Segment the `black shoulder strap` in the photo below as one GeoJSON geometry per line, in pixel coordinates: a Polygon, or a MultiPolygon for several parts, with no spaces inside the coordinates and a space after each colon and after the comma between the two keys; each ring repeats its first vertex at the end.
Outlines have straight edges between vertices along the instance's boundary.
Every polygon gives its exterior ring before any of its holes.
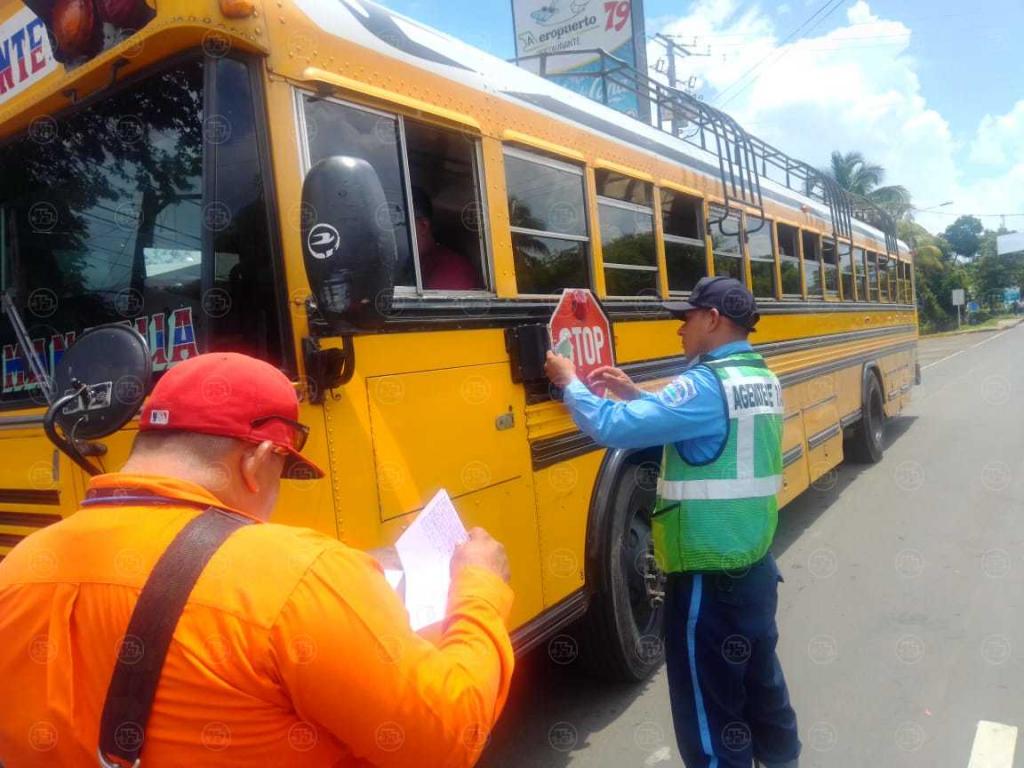
{"type": "Polygon", "coordinates": [[[211,557],[234,531],[252,521],[231,513],[211,507],[187,523],[160,557],[142,589],[119,648],[117,661],[108,689],[101,720],[99,739],[99,762],[105,768],[120,768],[124,766],[138,766],[147,724],[166,655],[175,629],[192,589],[211,557]]]}

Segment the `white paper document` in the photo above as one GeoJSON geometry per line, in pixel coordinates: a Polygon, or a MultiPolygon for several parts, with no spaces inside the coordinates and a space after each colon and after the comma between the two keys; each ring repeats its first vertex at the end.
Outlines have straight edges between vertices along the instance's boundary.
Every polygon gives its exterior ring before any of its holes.
{"type": "Polygon", "coordinates": [[[398,540],[395,546],[401,560],[405,577],[405,605],[410,617],[411,626],[415,630],[442,620],[445,616],[450,578],[450,560],[457,546],[468,540],[468,535],[446,491],[441,490],[432,499],[398,540]]]}

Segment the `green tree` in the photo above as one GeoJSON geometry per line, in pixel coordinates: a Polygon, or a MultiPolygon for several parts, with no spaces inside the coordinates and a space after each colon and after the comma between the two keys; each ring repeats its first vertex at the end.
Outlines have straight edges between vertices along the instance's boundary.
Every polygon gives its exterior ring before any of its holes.
{"type": "Polygon", "coordinates": [[[835,180],[840,186],[848,191],[866,198],[883,208],[895,219],[900,219],[908,215],[911,208],[911,197],[909,191],[901,185],[882,186],[886,173],[882,166],[867,161],[860,151],[845,152],[832,151],[830,167],[820,169],[823,174],[835,180]]]}
{"type": "Polygon", "coordinates": [[[984,229],[980,220],[973,216],[960,216],[955,222],[947,227],[943,236],[951,245],[955,253],[968,259],[973,259],[980,248],[984,229]]]}
{"type": "Polygon", "coordinates": [[[966,288],[969,281],[967,269],[946,259],[938,245],[917,243],[914,264],[915,281],[921,330],[926,333],[947,330],[955,328],[957,313],[952,303],[952,290],[959,288],[966,288]]]}

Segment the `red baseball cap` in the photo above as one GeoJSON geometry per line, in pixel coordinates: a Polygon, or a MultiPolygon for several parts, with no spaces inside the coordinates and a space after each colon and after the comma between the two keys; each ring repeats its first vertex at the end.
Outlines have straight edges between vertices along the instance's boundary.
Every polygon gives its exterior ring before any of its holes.
{"type": "Polygon", "coordinates": [[[139,431],[185,431],[233,438],[255,443],[269,440],[289,454],[281,477],[292,479],[322,478],[325,472],[300,454],[309,429],[298,421],[298,398],[292,384],[285,375],[268,363],[245,355],[234,353],[209,353],[192,357],[167,371],[154,388],[141,413],[139,431]]]}

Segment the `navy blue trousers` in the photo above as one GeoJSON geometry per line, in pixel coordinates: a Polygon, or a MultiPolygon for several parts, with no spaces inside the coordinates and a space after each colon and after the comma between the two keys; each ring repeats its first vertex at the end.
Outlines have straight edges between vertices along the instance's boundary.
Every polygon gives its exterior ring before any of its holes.
{"type": "Polygon", "coordinates": [[[687,768],[750,768],[754,758],[768,766],[783,765],[798,758],[801,749],[796,720],[776,650],[778,632],[775,619],[778,584],[782,578],[771,553],[742,573],[680,573],[668,575],[666,602],[666,660],[674,725],[680,754],[687,768]]]}

